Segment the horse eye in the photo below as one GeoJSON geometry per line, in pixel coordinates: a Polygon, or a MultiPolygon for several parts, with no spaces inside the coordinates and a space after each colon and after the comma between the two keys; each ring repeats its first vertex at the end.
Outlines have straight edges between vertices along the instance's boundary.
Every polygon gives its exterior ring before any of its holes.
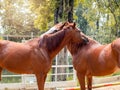
{"type": "Polygon", "coordinates": [[[55,33],[59,30],[54,30],[54,34],[55,33]]]}

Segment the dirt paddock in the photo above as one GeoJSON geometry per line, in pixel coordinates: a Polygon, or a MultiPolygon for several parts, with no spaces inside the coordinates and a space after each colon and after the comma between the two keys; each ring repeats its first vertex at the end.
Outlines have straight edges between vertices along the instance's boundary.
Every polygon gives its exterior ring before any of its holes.
{"type": "MultiPolygon", "coordinates": [[[[120,82],[116,82],[118,83],[111,83],[105,84],[103,85],[104,84],[93,86],[92,90],[120,90],[120,82]]],[[[70,88],[64,89],[57,89],[60,90],[80,90],[80,88],[78,87],[74,88],[70,88]]],[[[87,88],[85,89],[87,90],[87,88]]]]}
{"type": "MultiPolygon", "coordinates": [[[[99,87],[99,88],[95,88],[91,90],[120,90],[120,85],[116,85],[116,86],[99,87]]],[[[37,89],[19,89],[19,90],[37,90],[37,89]]],[[[65,90],[79,90],[79,89],[65,89],[65,90]]],[[[5,90],[16,90],[16,89],[5,89],[5,90]]],[[[55,89],[45,89],[45,90],[55,90],[55,89]]],[[[61,89],[61,90],[64,90],[64,89],[61,89]]],[[[0,90],[1,90],[1,89],[0,90]]],[[[18,90],[18,89],[17,90],[18,90]]],[[[60,89],[59,90],[60,90],[60,89]]],[[[87,90],[87,89],[86,90],[87,90]]]]}
{"type": "Polygon", "coordinates": [[[97,88],[92,89],[94,90],[120,90],[120,85],[115,85],[113,86],[109,86],[97,88]]]}

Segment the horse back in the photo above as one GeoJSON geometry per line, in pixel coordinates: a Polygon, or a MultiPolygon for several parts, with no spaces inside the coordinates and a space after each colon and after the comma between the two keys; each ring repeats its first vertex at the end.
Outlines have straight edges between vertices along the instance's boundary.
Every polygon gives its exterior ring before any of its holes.
{"type": "Polygon", "coordinates": [[[111,46],[113,50],[114,51],[118,53],[120,53],[120,38],[119,38],[115,40],[114,40],[111,45],[111,46]]]}
{"type": "Polygon", "coordinates": [[[115,56],[116,56],[117,64],[120,69],[120,38],[119,38],[115,40],[114,40],[111,45],[111,47],[115,56]]]}

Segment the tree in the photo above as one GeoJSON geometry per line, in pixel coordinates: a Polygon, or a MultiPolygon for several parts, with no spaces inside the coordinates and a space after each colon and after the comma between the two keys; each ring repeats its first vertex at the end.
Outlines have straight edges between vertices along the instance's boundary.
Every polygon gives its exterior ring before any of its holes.
{"type": "Polygon", "coordinates": [[[97,38],[98,42],[101,36],[102,38],[104,34],[104,39],[102,39],[102,42],[105,43],[105,42],[107,43],[112,41],[117,35],[118,38],[119,34],[120,25],[120,18],[119,20],[120,14],[120,1],[118,0],[91,0],[92,1],[88,0],[80,0],[80,4],[81,3],[84,10],[83,14],[81,15],[87,20],[89,27],[87,32],[90,33],[91,31],[95,34],[96,32],[95,38],[97,38]],[[101,35],[100,33],[101,31],[101,35]]]}
{"type": "Polygon", "coordinates": [[[54,13],[53,13],[55,2],[54,0],[30,0],[30,6],[31,10],[35,13],[36,17],[34,22],[35,28],[42,30],[40,31],[45,31],[49,28],[51,28],[49,27],[53,25],[53,23],[54,13]]]}
{"type": "Polygon", "coordinates": [[[28,7],[29,7],[28,1],[26,0],[27,1],[21,0],[1,0],[0,3],[0,7],[1,5],[0,9],[1,13],[0,11],[1,22],[2,28],[3,29],[5,34],[13,34],[11,35],[18,34],[20,35],[27,34],[30,32],[34,32],[34,34],[38,34],[39,30],[34,28],[33,22],[35,15],[33,14],[32,13],[29,9],[28,7]]]}
{"type": "Polygon", "coordinates": [[[78,18],[76,20],[77,24],[78,22],[78,26],[82,31],[82,32],[86,34],[86,32],[88,28],[88,22],[87,21],[83,16],[84,8],[83,10],[82,4],[79,4],[79,5],[76,11],[76,15],[78,18]]]}
{"type": "MultiPolygon", "coordinates": [[[[31,6],[31,10],[35,12],[33,13],[35,13],[37,18],[36,19],[34,22],[35,27],[41,30],[46,30],[52,25],[62,21],[62,22],[65,21],[73,22],[73,10],[74,0],[30,0],[31,6]]],[[[66,49],[63,49],[61,53],[58,55],[59,59],[58,61],[61,62],[58,64],[65,64],[67,63],[66,58],[66,49]]],[[[61,69],[57,70],[64,73],[65,71],[66,73],[66,69],[62,68],[64,69],[59,70],[61,69]]],[[[61,78],[61,80],[65,80],[65,77],[59,77],[59,81],[61,78]]]]}
{"type": "Polygon", "coordinates": [[[54,22],[55,24],[61,21],[66,21],[73,22],[73,10],[74,4],[74,0],[57,0],[55,5],[54,18],[54,22]]]}
{"type": "MultiPolygon", "coordinates": [[[[56,7],[54,11],[54,23],[57,24],[59,22],[64,20],[65,21],[73,22],[73,12],[74,0],[57,0],[55,7],[56,5],[56,7]]],[[[67,51],[66,47],[63,49],[62,50],[58,55],[58,64],[66,65],[68,61],[67,60],[67,53],[68,55],[67,51]]],[[[59,67],[57,71],[59,72],[57,73],[65,73],[67,69],[64,67],[60,68],[59,67]]],[[[66,75],[61,75],[63,76],[58,76],[58,80],[66,80],[66,75]]]]}

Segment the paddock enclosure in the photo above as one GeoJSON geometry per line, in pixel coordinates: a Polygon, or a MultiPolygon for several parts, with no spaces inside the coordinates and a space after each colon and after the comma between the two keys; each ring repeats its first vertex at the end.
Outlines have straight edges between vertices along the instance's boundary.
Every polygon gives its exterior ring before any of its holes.
{"type": "MultiPolygon", "coordinates": [[[[0,90],[37,90],[37,85],[36,80],[34,76],[35,75],[2,75],[2,78],[11,78],[15,77],[13,78],[21,77],[21,82],[4,83],[0,83],[0,90]]],[[[119,76],[114,76],[110,77],[112,76],[100,77],[94,77],[93,80],[93,90],[119,90],[120,86],[120,76],[118,75],[119,76]]],[[[73,78],[72,80],[64,81],[47,81],[49,77],[49,76],[53,74],[47,74],[49,75],[48,76],[45,84],[45,90],[79,90],[78,83],[76,82],[77,80],[75,75],[75,71],[74,73],[73,78]]],[[[63,75],[72,75],[72,72],[71,74],[65,73],[67,74],[62,74],[63,75]]],[[[57,78],[57,75],[61,75],[60,74],[56,74],[56,75],[54,73],[53,75],[55,75],[57,78]]],[[[66,67],[68,67],[67,65],[66,67]]]]}
{"type": "MultiPolygon", "coordinates": [[[[67,62],[68,60],[67,64],[63,65],[58,65],[57,59],[58,57],[56,56],[54,60],[54,62],[50,71],[47,76],[47,79],[45,85],[45,90],[51,90],[49,89],[54,90],[79,90],[78,86],[79,86],[78,84],[75,70],[73,68],[72,63],[71,56],[68,52],[67,58],[67,62]],[[58,71],[61,67],[61,69],[66,69],[66,73],[58,73],[58,71]],[[58,78],[61,76],[66,78],[62,80],[58,78]]],[[[4,71],[3,70],[2,81],[0,83],[0,90],[37,90],[37,85],[35,76],[33,75],[21,74],[23,75],[18,74],[14,74],[12,73],[8,74],[4,73],[4,71]]],[[[101,77],[94,77],[93,81],[93,85],[94,89],[92,90],[119,90],[120,86],[120,77],[119,75],[113,76],[109,75],[111,76],[101,77]]],[[[21,40],[17,40],[23,42],[27,40],[28,39],[34,38],[33,34],[31,32],[31,36],[17,36],[15,37],[19,39],[21,40]]],[[[0,35],[6,38],[5,39],[9,40],[9,37],[13,37],[15,36],[9,35],[0,35]]],[[[93,34],[91,37],[95,38],[95,37],[93,34]]]]}

